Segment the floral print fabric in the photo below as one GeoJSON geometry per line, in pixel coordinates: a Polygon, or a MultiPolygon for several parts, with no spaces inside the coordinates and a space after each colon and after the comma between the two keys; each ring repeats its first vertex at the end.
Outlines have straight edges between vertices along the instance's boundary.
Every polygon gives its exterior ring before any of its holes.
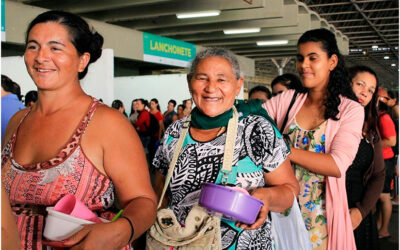
{"type": "MultiPolygon", "coordinates": [[[[300,186],[300,191],[298,199],[302,216],[309,234],[313,249],[327,249],[327,224],[325,202],[325,176],[314,173],[295,164],[295,174],[300,186]]],[[[311,130],[302,129],[295,120],[289,127],[285,134],[289,135],[291,147],[292,147],[318,153],[325,153],[325,130],[327,121],[325,121],[315,129],[311,130]]]]}

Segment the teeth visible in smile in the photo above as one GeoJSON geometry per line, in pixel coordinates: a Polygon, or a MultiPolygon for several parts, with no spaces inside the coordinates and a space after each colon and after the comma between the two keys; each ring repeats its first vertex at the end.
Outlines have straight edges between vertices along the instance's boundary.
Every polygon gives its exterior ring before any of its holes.
{"type": "Polygon", "coordinates": [[[52,70],[42,69],[37,69],[38,72],[49,72],[52,70]]]}
{"type": "Polygon", "coordinates": [[[205,99],[213,101],[216,101],[220,99],[221,98],[215,98],[217,97],[213,98],[209,97],[205,97],[205,99]]]}

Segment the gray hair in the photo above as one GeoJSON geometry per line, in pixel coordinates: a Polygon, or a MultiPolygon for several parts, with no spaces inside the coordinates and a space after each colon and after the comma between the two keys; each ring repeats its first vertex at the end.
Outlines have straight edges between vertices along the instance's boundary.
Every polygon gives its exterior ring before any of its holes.
{"type": "Polygon", "coordinates": [[[232,52],[226,49],[218,48],[206,48],[206,49],[199,52],[193,60],[189,69],[188,77],[192,78],[196,71],[196,69],[201,60],[211,57],[220,57],[225,59],[231,64],[233,73],[234,73],[237,80],[241,77],[240,67],[238,61],[235,56],[232,52]]]}

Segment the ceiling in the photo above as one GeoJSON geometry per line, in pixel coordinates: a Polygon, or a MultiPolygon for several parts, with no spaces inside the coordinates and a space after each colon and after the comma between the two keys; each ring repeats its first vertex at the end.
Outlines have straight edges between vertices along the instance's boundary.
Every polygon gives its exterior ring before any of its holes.
{"type": "Polygon", "coordinates": [[[335,32],[342,52],[347,55],[346,60],[349,65],[362,64],[372,67],[377,72],[381,82],[389,88],[398,88],[399,73],[398,68],[399,18],[398,1],[382,0],[350,0],[346,1],[314,0],[184,0],[71,0],[58,1],[50,0],[13,0],[25,4],[37,6],[49,9],[59,9],[75,13],[92,19],[189,42],[203,46],[215,46],[228,48],[238,54],[255,59],[256,63],[256,78],[265,79],[270,79],[278,74],[277,66],[285,66],[283,72],[295,72],[296,41],[305,30],[323,27],[335,32]],[[186,19],[178,19],[174,14],[208,10],[221,10],[220,16],[186,19]],[[246,28],[256,28],[261,28],[260,32],[256,33],[233,35],[227,35],[223,34],[223,29],[246,28]],[[257,46],[256,42],[262,40],[283,40],[289,40],[287,45],[268,47],[257,46]],[[379,49],[372,49],[372,45],[377,45],[379,49]],[[386,55],[390,59],[383,59],[386,55]]]}

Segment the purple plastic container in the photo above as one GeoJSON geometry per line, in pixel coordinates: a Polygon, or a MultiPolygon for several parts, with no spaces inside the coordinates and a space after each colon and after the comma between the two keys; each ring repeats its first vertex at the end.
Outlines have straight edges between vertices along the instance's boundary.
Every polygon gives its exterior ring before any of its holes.
{"type": "Polygon", "coordinates": [[[227,187],[211,183],[204,183],[201,191],[199,200],[199,204],[204,207],[215,212],[221,213],[223,214],[223,218],[234,221],[239,221],[248,224],[252,224],[255,222],[260,209],[264,204],[259,200],[249,195],[244,194],[238,191],[231,189],[227,187]]]}

